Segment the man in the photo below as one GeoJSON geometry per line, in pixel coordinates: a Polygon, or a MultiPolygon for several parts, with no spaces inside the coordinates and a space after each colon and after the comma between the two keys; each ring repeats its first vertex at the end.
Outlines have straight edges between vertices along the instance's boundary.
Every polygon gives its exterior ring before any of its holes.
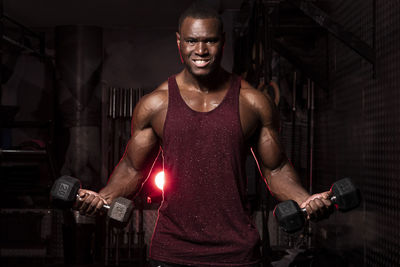
{"type": "Polygon", "coordinates": [[[280,200],[292,199],[307,210],[310,217],[319,217],[327,214],[331,204],[328,192],[310,196],[301,186],[298,178],[279,145],[277,132],[278,124],[273,102],[266,96],[253,88],[245,81],[226,71],[220,66],[225,38],[220,17],[214,10],[199,6],[191,6],[180,18],[177,42],[184,68],[180,73],[171,77],[139,102],[135,108],[132,123],[132,134],[123,157],[111,176],[107,185],[99,194],[86,190],[79,191],[82,200],[77,203],[82,213],[95,214],[104,203],[109,203],[118,196],[131,196],[139,191],[146,177],[146,171],[153,162],[161,146],[164,159],[166,182],[164,189],[164,199],[160,207],[158,220],[154,232],[149,256],[155,266],[257,266],[260,260],[259,247],[259,234],[250,219],[246,191],[245,159],[251,148],[255,151],[262,174],[273,195],[280,200]]]}

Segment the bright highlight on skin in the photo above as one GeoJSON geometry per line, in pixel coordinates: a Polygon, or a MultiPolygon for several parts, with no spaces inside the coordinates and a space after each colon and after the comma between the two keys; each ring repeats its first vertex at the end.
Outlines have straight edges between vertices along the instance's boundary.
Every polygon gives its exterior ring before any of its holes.
{"type": "Polygon", "coordinates": [[[161,190],[163,190],[163,188],[165,181],[165,176],[164,171],[162,171],[158,173],[155,178],[155,183],[157,187],[161,190]]]}

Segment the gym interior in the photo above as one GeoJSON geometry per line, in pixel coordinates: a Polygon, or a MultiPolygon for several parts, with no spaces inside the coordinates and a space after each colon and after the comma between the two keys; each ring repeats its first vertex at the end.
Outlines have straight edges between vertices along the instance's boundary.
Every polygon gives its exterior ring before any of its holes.
{"type": "MultiPolygon", "coordinates": [[[[130,134],[132,113],[136,103],[169,77],[182,69],[175,37],[179,15],[194,1],[186,0],[157,1],[95,0],[50,1],[0,0],[1,27],[0,166],[1,185],[0,252],[1,266],[147,266],[148,250],[163,192],[155,184],[155,177],[162,169],[162,157],[158,158],[141,192],[135,197],[128,221],[121,227],[113,226],[107,216],[86,217],[68,208],[62,209],[54,207],[50,196],[53,185],[60,176],[78,177],[82,187],[97,191],[104,187],[109,176],[123,154],[130,134]]],[[[400,190],[400,127],[400,36],[400,2],[396,0],[379,1],[375,0],[203,0],[217,9],[223,19],[226,39],[222,64],[225,69],[242,76],[254,87],[271,96],[280,114],[280,139],[287,155],[300,176],[303,186],[310,192],[327,191],[337,181],[347,177],[352,181],[360,198],[358,205],[349,211],[333,213],[328,219],[317,222],[306,221],[304,227],[290,234],[279,226],[273,212],[277,202],[261,180],[257,166],[250,156],[246,166],[248,179],[248,197],[251,201],[254,221],[260,233],[263,254],[269,255],[274,266],[400,266],[399,194],[400,190]]]]}

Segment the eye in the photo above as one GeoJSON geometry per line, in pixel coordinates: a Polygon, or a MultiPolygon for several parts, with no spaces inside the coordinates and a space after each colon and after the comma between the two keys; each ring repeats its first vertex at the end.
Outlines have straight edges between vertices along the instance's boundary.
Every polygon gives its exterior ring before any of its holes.
{"type": "Polygon", "coordinates": [[[194,45],[196,42],[197,41],[193,39],[189,39],[185,41],[190,45],[194,45]]]}
{"type": "Polygon", "coordinates": [[[206,41],[208,44],[216,44],[218,41],[218,39],[210,39],[206,41]]]}

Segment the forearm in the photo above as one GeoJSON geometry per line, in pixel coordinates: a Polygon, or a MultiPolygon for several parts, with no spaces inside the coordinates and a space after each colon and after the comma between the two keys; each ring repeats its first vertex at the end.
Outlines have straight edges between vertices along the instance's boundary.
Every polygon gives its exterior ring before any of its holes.
{"type": "Polygon", "coordinates": [[[120,197],[130,197],[136,194],[141,188],[144,174],[143,175],[143,171],[141,171],[134,169],[125,156],[115,168],[110,177],[107,184],[104,188],[100,190],[99,194],[110,204],[115,198],[120,197]]]}
{"type": "Polygon", "coordinates": [[[279,167],[273,170],[264,170],[264,177],[266,177],[269,188],[271,192],[278,200],[283,201],[290,199],[296,201],[299,205],[309,197],[310,195],[304,188],[301,184],[300,180],[296,172],[291,164],[288,160],[285,160],[279,167]]]}

